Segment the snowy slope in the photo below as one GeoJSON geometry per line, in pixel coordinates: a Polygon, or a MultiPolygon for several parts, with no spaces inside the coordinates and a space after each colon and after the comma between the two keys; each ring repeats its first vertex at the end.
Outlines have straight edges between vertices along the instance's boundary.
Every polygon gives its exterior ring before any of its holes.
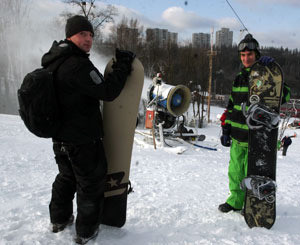
{"type": "MultiPolygon", "coordinates": [[[[226,200],[228,193],[228,185],[227,170],[229,158],[229,148],[222,147],[218,142],[220,131],[219,125],[213,123],[203,129],[199,129],[199,133],[206,134],[208,144],[217,145],[218,151],[210,151],[197,148],[187,147],[187,151],[180,155],[164,149],[153,150],[153,146],[142,143],[142,135],[136,135],[136,142],[134,146],[130,178],[134,188],[134,192],[128,196],[128,215],[127,222],[123,228],[119,229],[101,225],[101,231],[97,239],[89,244],[114,245],[135,245],[182,244],[186,245],[199,244],[300,244],[300,161],[300,138],[294,138],[286,157],[282,157],[279,151],[277,174],[278,191],[277,196],[277,221],[271,230],[260,228],[249,229],[241,215],[237,213],[222,214],[217,209],[218,205],[226,200]]],[[[48,210],[48,204],[50,199],[51,185],[57,173],[57,169],[53,156],[51,140],[40,139],[30,134],[26,129],[18,116],[0,115],[0,241],[0,245],[13,244],[74,244],[72,240],[75,233],[74,225],[57,234],[53,234],[50,230],[48,210]]],[[[223,112],[220,108],[215,114],[223,112]]],[[[287,134],[294,134],[291,129],[287,134]]]]}

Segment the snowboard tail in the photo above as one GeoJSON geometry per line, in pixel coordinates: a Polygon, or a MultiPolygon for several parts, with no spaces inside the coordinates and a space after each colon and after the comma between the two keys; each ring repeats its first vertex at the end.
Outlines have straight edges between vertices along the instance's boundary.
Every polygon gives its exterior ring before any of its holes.
{"type": "Polygon", "coordinates": [[[255,196],[251,190],[247,190],[246,192],[245,207],[245,220],[247,224],[250,228],[257,227],[264,227],[268,229],[272,227],[275,222],[276,216],[276,205],[275,201],[272,203],[267,202],[265,199],[261,200],[257,197],[255,196]]]}
{"type": "Polygon", "coordinates": [[[121,227],[125,224],[126,220],[127,199],[128,191],[128,183],[121,183],[122,180],[125,174],[124,172],[117,172],[119,173],[108,174],[105,191],[105,205],[102,220],[102,224],[108,225],[110,226],[121,227]]]}

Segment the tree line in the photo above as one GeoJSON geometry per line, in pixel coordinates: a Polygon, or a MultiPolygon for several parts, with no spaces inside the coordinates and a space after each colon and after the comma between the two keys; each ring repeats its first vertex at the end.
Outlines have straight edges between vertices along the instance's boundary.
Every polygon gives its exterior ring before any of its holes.
{"type": "MultiPolygon", "coordinates": [[[[163,80],[170,84],[175,85],[182,84],[187,86],[193,91],[197,85],[201,86],[202,91],[208,91],[209,69],[209,55],[210,49],[193,47],[191,42],[187,42],[183,45],[178,45],[171,42],[166,42],[163,47],[159,42],[145,38],[143,30],[143,26],[139,25],[138,20],[128,20],[125,17],[119,24],[115,25],[114,30],[108,39],[98,44],[97,49],[102,53],[112,55],[116,47],[130,50],[136,53],[138,58],[142,61],[145,69],[145,75],[151,78],[158,72],[162,72],[163,80]],[[128,33],[128,29],[133,29],[137,30],[138,35],[121,35],[120,33],[128,33]]],[[[241,64],[236,45],[230,47],[223,47],[220,49],[216,49],[217,53],[213,58],[212,87],[212,92],[218,94],[230,94],[232,84],[233,80],[241,68],[241,64]]],[[[285,82],[291,87],[291,93],[293,98],[300,97],[300,51],[295,49],[268,47],[260,47],[261,56],[265,55],[273,57],[282,68],[285,82]]]]}

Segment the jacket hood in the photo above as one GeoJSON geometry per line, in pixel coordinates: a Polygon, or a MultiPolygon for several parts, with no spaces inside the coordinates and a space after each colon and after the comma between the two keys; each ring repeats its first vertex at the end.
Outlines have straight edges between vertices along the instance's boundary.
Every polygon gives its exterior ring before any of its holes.
{"type": "Polygon", "coordinates": [[[61,42],[54,41],[49,51],[43,55],[41,62],[42,67],[46,67],[57,60],[62,57],[74,55],[78,55],[87,57],[90,55],[81,50],[74,44],[70,41],[69,40],[65,40],[63,41],[59,41],[61,42]]]}

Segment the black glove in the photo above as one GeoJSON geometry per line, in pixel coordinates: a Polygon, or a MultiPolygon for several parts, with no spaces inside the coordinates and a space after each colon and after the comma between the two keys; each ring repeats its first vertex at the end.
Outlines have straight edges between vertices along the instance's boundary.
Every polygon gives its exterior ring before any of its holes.
{"type": "Polygon", "coordinates": [[[120,70],[128,76],[131,72],[132,68],[131,67],[133,61],[136,55],[133,52],[124,50],[119,50],[117,47],[115,57],[116,57],[116,61],[113,63],[112,68],[115,70],[120,70]]]}
{"type": "Polygon", "coordinates": [[[231,140],[230,133],[231,129],[230,125],[226,125],[222,127],[222,136],[220,138],[221,144],[226,147],[229,147],[231,144],[231,140]]]}
{"type": "Polygon", "coordinates": [[[125,50],[121,50],[117,48],[116,49],[116,54],[115,54],[117,61],[120,61],[125,62],[131,64],[134,59],[136,56],[133,52],[125,50]]]}
{"type": "Polygon", "coordinates": [[[270,63],[274,62],[274,58],[267,56],[262,56],[261,58],[260,56],[259,63],[260,63],[265,66],[269,65],[270,63]]]}
{"type": "Polygon", "coordinates": [[[222,135],[220,138],[221,142],[222,145],[226,147],[229,147],[231,144],[231,140],[230,136],[226,135],[222,135]]]}

